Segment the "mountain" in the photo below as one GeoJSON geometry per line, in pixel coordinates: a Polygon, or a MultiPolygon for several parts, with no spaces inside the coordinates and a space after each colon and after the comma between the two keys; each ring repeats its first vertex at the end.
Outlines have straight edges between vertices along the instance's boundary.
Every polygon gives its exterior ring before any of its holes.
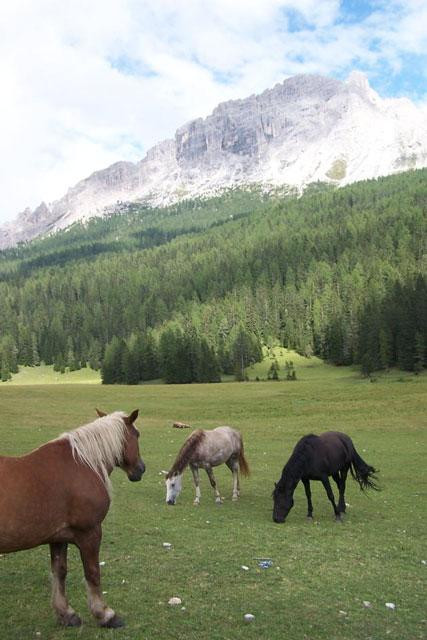
{"type": "Polygon", "coordinates": [[[15,221],[0,227],[0,249],[50,232],[65,228],[74,222],[120,208],[123,203],[137,201],[154,206],[170,204],[186,198],[211,195],[231,187],[255,184],[301,190],[312,182],[321,181],[342,185],[361,180],[427,166],[427,117],[407,99],[383,99],[370,87],[365,75],[354,71],[345,82],[313,75],[299,75],[286,80],[261,94],[222,103],[207,118],[194,120],[177,129],[174,139],[166,140],[153,147],[139,163],[119,162],[86,178],[70,189],[63,198],[49,204],[43,203],[33,211],[26,209],[15,221]]]}

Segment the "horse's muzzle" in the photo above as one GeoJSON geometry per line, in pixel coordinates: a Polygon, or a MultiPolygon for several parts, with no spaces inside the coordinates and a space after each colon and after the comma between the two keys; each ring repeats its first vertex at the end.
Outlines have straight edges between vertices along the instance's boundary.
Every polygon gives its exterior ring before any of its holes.
{"type": "Polygon", "coordinates": [[[170,505],[174,506],[175,504],[175,500],[171,499],[169,499],[168,501],[167,499],[167,504],[170,505]]]}
{"type": "Polygon", "coordinates": [[[145,471],[145,465],[143,461],[141,460],[138,464],[138,466],[131,472],[133,473],[128,474],[128,479],[133,482],[136,482],[141,480],[141,478],[145,471]]]}

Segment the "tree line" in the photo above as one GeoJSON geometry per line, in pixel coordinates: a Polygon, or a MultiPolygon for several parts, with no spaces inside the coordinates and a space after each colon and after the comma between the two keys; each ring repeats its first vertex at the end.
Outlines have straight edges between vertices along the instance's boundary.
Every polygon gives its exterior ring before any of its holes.
{"type": "Polygon", "coordinates": [[[237,380],[244,380],[244,368],[262,360],[262,347],[257,337],[249,332],[241,324],[227,343],[223,342],[217,352],[208,342],[205,337],[199,335],[194,325],[189,324],[183,329],[178,323],[172,323],[163,330],[157,339],[152,332],[132,334],[128,340],[115,337],[107,344],[101,367],[102,380],[104,384],[137,384],[144,381],[161,378],[167,383],[221,382],[221,374],[233,374],[237,380]]]}

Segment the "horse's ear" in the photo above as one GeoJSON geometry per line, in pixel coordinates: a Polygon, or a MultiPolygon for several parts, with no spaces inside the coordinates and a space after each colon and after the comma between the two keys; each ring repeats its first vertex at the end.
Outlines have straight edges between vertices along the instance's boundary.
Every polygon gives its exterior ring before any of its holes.
{"type": "Polygon", "coordinates": [[[127,421],[129,424],[133,424],[136,420],[138,416],[140,410],[136,409],[128,416],[127,421]]]}
{"type": "Polygon", "coordinates": [[[107,414],[104,412],[103,412],[96,408],[95,410],[98,416],[101,417],[105,417],[107,414]]]}

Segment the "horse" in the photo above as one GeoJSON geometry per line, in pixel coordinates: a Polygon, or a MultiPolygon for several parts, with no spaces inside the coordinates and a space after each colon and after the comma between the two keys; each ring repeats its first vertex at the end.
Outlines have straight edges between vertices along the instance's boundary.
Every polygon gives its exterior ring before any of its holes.
{"type": "Polygon", "coordinates": [[[284,466],[280,480],[276,483],[273,493],[274,506],[273,511],[273,520],[277,523],[283,523],[294,504],[293,495],[297,485],[301,479],[304,486],[308,507],[307,519],[313,520],[313,507],[311,499],[310,480],[320,480],[333,507],[336,521],[341,521],[346,509],[345,499],[344,495],[348,470],[359,485],[361,490],[373,489],[378,490],[375,473],[379,472],[363,460],[357,452],[350,437],[342,432],[329,431],[319,435],[308,434],[298,441],[288,461],[284,466]],[[339,492],[339,501],[337,506],[328,476],[333,478],[337,485],[339,492]]]}
{"type": "Polygon", "coordinates": [[[69,543],[74,544],[79,550],[84,570],[90,611],[101,627],[116,628],[125,623],[103,600],[100,582],[99,553],[102,533],[101,526],[110,506],[112,488],[109,476],[116,465],[124,470],[131,482],[140,481],[146,467],[139,454],[138,431],[133,424],[138,416],[138,409],[128,415],[120,410],[109,415],[97,410],[98,417],[95,421],[65,433],[21,457],[0,457],[0,553],[8,553],[48,544],[50,548],[52,579],[52,604],[59,622],[65,626],[78,627],[82,621],[68,602],[65,590],[67,570],[67,548],[69,543]]]}
{"type": "Polygon", "coordinates": [[[189,465],[193,475],[196,496],[194,500],[194,505],[199,505],[201,496],[199,474],[199,468],[205,469],[215,493],[215,502],[220,505],[222,501],[213,473],[212,468],[224,463],[229,467],[233,476],[233,483],[232,500],[236,502],[240,494],[239,471],[245,476],[249,476],[249,467],[244,455],[244,450],[242,438],[240,432],[227,426],[222,426],[211,430],[198,429],[191,433],[182,446],[170,470],[166,475],[166,503],[173,506],[182,489],[182,475],[185,469],[189,465]]]}

